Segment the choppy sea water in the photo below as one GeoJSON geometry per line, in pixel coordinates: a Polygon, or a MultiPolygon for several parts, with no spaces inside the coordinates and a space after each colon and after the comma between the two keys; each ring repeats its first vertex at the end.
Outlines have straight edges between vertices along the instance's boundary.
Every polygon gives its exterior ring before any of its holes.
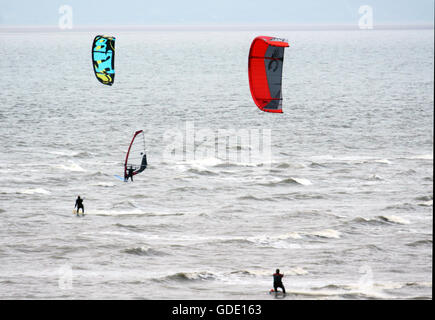
{"type": "Polygon", "coordinates": [[[95,32],[0,33],[0,299],[271,299],[267,293],[272,286],[272,274],[277,267],[283,272],[288,299],[432,299],[433,191],[433,30],[311,31],[245,31],[231,32],[171,31],[133,32],[109,30],[116,37],[115,82],[111,88],[98,83],[92,71],[90,49],[95,32]],[[283,78],[283,114],[262,113],[250,97],[246,62],[251,41],[259,34],[287,38],[291,46],[285,50],[283,78]],[[190,128],[196,136],[217,134],[223,129],[260,135],[269,132],[271,156],[266,160],[245,158],[243,152],[256,146],[225,144],[211,138],[181,146],[184,158],[176,158],[172,148],[181,148],[170,135],[187,136],[190,128]],[[125,153],[134,131],[145,130],[149,167],[131,183],[120,182],[114,175],[122,175],[125,153]],[[86,217],[78,218],[71,213],[77,194],[84,198],[86,217]],[[216,157],[218,150],[236,151],[240,158],[216,157]]]}

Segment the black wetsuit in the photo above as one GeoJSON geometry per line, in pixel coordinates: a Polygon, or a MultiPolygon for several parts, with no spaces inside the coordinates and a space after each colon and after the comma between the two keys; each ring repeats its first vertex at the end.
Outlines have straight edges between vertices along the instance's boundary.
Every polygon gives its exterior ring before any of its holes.
{"type": "Polygon", "coordinates": [[[77,214],[78,214],[80,207],[82,210],[82,214],[84,214],[83,198],[82,200],[79,196],[76,200],[75,207],[77,207],[77,214]]]}
{"type": "Polygon", "coordinates": [[[133,172],[134,172],[133,168],[129,168],[131,169],[128,169],[127,182],[129,177],[133,183],[133,172]]]}
{"type": "Polygon", "coordinates": [[[275,273],[274,275],[273,273],[274,283],[273,281],[274,290],[276,293],[278,288],[282,288],[283,292],[284,293],[285,293],[285,289],[283,284],[282,282],[282,278],[284,275],[279,273],[275,273]]]}

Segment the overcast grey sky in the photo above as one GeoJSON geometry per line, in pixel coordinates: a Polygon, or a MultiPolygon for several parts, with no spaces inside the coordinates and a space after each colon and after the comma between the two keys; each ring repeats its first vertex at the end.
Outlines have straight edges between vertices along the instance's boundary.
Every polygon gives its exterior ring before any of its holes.
{"type": "Polygon", "coordinates": [[[370,5],[373,9],[374,24],[433,24],[434,10],[434,0],[428,0],[319,0],[218,0],[214,1],[204,0],[98,0],[0,0],[0,25],[32,25],[57,26],[59,19],[59,6],[68,4],[73,10],[73,20],[75,26],[98,25],[140,25],[191,24],[315,24],[356,24],[360,16],[358,12],[359,7],[363,5],[370,5]]]}

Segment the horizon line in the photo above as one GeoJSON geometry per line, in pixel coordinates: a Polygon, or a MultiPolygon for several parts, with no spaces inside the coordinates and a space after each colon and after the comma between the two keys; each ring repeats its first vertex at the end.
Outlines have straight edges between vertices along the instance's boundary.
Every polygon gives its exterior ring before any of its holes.
{"type": "MultiPolygon", "coordinates": [[[[0,25],[0,32],[21,32],[25,31],[34,32],[40,31],[53,32],[77,32],[94,31],[98,29],[118,29],[121,31],[241,31],[268,30],[307,31],[358,30],[363,30],[356,24],[345,23],[339,24],[201,24],[152,24],[144,25],[140,24],[136,25],[82,25],[73,26],[72,29],[62,29],[55,25],[0,25]]],[[[373,25],[373,30],[394,30],[417,29],[434,29],[434,23],[380,23],[373,25]]]]}

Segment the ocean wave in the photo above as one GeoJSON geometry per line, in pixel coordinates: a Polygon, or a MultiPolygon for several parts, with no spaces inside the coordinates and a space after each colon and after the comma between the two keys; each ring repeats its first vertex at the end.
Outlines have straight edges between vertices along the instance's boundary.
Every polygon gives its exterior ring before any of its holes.
{"type": "Polygon", "coordinates": [[[239,200],[246,200],[263,201],[276,201],[275,199],[268,197],[261,198],[253,196],[254,195],[247,195],[236,198],[239,200]]]}
{"type": "Polygon", "coordinates": [[[338,231],[331,229],[323,229],[325,230],[321,230],[308,233],[306,234],[322,238],[324,238],[338,239],[341,237],[341,233],[338,231]]]}
{"type": "Polygon", "coordinates": [[[315,290],[317,291],[320,290],[326,290],[324,289],[331,290],[351,290],[352,288],[351,286],[343,284],[329,284],[324,286],[318,287],[314,287],[310,289],[315,290]]]}
{"type": "Polygon", "coordinates": [[[406,224],[410,224],[410,221],[407,220],[403,218],[394,215],[391,215],[387,216],[378,216],[378,218],[384,221],[391,223],[397,224],[401,224],[405,225],[406,224]]]}
{"type": "Polygon", "coordinates": [[[194,192],[200,190],[207,190],[207,188],[201,188],[190,186],[185,186],[181,187],[176,187],[169,190],[169,192],[177,193],[180,192],[194,192]]]}
{"type": "MultiPolygon", "coordinates": [[[[3,186],[21,185],[28,186],[30,185],[35,186],[40,186],[42,181],[38,180],[31,180],[21,176],[20,178],[15,178],[11,176],[2,176],[0,179],[0,185],[3,186]]],[[[59,180],[64,181],[64,178],[59,180]]],[[[16,176],[16,174],[13,175],[16,176]]],[[[50,179],[52,178],[47,178],[50,179]]]]}
{"type": "Polygon", "coordinates": [[[260,276],[262,277],[269,276],[274,273],[270,271],[273,271],[271,270],[236,270],[238,271],[234,271],[230,272],[230,275],[241,276],[246,276],[255,277],[260,276]]]}
{"type": "Polygon", "coordinates": [[[122,251],[125,252],[125,253],[134,255],[143,256],[164,256],[168,255],[168,254],[162,251],[159,251],[154,249],[150,247],[142,246],[143,247],[139,247],[129,248],[122,251]]]}
{"type": "Polygon", "coordinates": [[[432,282],[408,282],[404,284],[406,285],[404,286],[413,287],[420,287],[424,288],[428,287],[432,287],[432,282]]]}
{"type": "Polygon", "coordinates": [[[303,293],[302,292],[296,293],[289,291],[290,294],[314,296],[318,295],[326,297],[338,297],[346,299],[391,299],[391,291],[398,290],[407,287],[418,287],[423,288],[432,287],[432,282],[410,282],[406,283],[390,282],[386,282],[384,283],[369,283],[364,286],[364,283],[358,284],[357,283],[351,284],[330,284],[319,287],[312,287],[313,292],[303,293]]]}
{"type": "Polygon", "coordinates": [[[431,195],[427,195],[429,196],[424,196],[416,197],[415,200],[424,201],[428,201],[433,200],[433,196],[431,195]]]}
{"type": "Polygon", "coordinates": [[[421,203],[418,203],[419,206],[426,206],[428,207],[433,206],[433,200],[429,200],[421,203]]]}
{"type": "Polygon", "coordinates": [[[408,246],[415,247],[420,246],[424,246],[428,245],[432,246],[433,242],[433,240],[429,239],[425,240],[420,240],[413,242],[405,244],[408,246]]]}
{"type": "Polygon", "coordinates": [[[92,157],[93,155],[92,153],[85,151],[81,151],[73,155],[74,158],[81,158],[92,157]]]}
{"type": "Polygon", "coordinates": [[[71,157],[71,156],[73,157],[79,154],[80,152],[81,151],[64,150],[58,150],[54,151],[49,151],[46,153],[60,156],[71,157]]]}
{"type": "Polygon", "coordinates": [[[291,239],[295,240],[302,239],[302,237],[299,233],[295,232],[288,232],[288,233],[276,235],[261,235],[249,237],[227,237],[197,238],[198,242],[203,242],[213,244],[227,244],[239,246],[244,244],[245,245],[253,245],[262,247],[285,248],[300,248],[300,245],[288,242],[287,240],[291,239]]]}
{"type": "Polygon", "coordinates": [[[312,185],[312,183],[310,180],[303,178],[298,178],[290,177],[281,180],[264,183],[261,183],[261,185],[268,186],[287,185],[285,184],[305,185],[304,186],[312,185]]]}
{"type": "Polygon", "coordinates": [[[433,154],[422,154],[420,155],[416,155],[408,157],[404,158],[406,159],[417,160],[433,160],[433,154]]]}
{"type": "Polygon", "coordinates": [[[386,223],[385,220],[377,218],[369,218],[361,217],[357,217],[353,219],[352,218],[351,223],[361,224],[374,225],[381,225],[386,223]]]}
{"type": "Polygon", "coordinates": [[[289,163],[283,162],[284,163],[280,163],[276,165],[276,168],[284,169],[286,168],[290,168],[290,164],[289,163]]]}
{"type": "Polygon", "coordinates": [[[144,215],[145,213],[141,210],[137,209],[129,210],[120,210],[98,209],[96,210],[87,210],[86,214],[89,215],[108,216],[112,216],[131,215],[144,215]]]}
{"type": "Polygon", "coordinates": [[[391,161],[387,159],[377,159],[373,160],[373,162],[378,163],[387,164],[391,164],[391,161]]]}
{"type": "Polygon", "coordinates": [[[310,185],[313,183],[310,180],[302,178],[290,178],[290,180],[292,180],[299,184],[300,184],[305,186],[310,185]]]}
{"type": "Polygon", "coordinates": [[[295,241],[289,241],[292,240],[299,240],[303,238],[299,233],[295,232],[288,232],[288,233],[276,235],[263,235],[248,237],[233,238],[225,239],[216,239],[212,242],[225,243],[236,245],[240,245],[245,244],[251,246],[261,247],[265,248],[288,249],[299,249],[303,246],[299,243],[295,243],[295,241]]]}
{"type": "Polygon", "coordinates": [[[221,168],[240,167],[255,167],[260,166],[264,164],[264,162],[252,162],[254,163],[246,162],[235,162],[227,161],[222,163],[221,163],[214,166],[213,167],[217,168],[221,168]]]}
{"type": "Polygon", "coordinates": [[[200,175],[211,176],[216,176],[219,174],[204,168],[191,168],[187,170],[188,172],[200,175]]]}
{"type": "Polygon", "coordinates": [[[243,244],[253,245],[251,244],[255,243],[247,238],[239,237],[241,238],[218,238],[208,239],[204,242],[211,244],[224,244],[237,245],[239,246],[243,244]]]}
{"type": "Polygon", "coordinates": [[[417,173],[416,171],[412,169],[407,169],[409,170],[402,171],[395,174],[395,176],[412,176],[416,174],[417,173]]]}
{"type": "Polygon", "coordinates": [[[295,267],[293,268],[288,269],[290,270],[286,270],[285,274],[290,275],[296,276],[299,275],[306,275],[310,273],[301,267],[295,267]]]}
{"type": "Polygon", "coordinates": [[[271,164],[267,158],[265,159],[260,158],[256,158],[254,159],[249,160],[249,162],[244,161],[230,160],[225,160],[221,162],[223,163],[213,166],[217,168],[224,167],[260,167],[271,164]]]}
{"type": "Polygon", "coordinates": [[[390,297],[388,294],[384,293],[382,289],[378,288],[376,283],[370,284],[366,284],[362,283],[360,284],[329,284],[324,286],[311,288],[314,292],[329,297],[335,296],[344,299],[386,299],[390,297]]]}
{"type": "Polygon", "coordinates": [[[214,157],[208,157],[210,158],[205,158],[187,161],[186,161],[181,164],[188,165],[193,167],[197,166],[204,167],[214,167],[227,164],[225,162],[218,158],[214,157]]]}
{"type": "Polygon", "coordinates": [[[137,216],[150,216],[148,217],[157,216],[180,216],[184,215],[184,213],[180,213],[160,212],[148,212],[142,209],[136,208],[128,210],[99,209],[95,210],[88,210],[87,213],[89,215],[111,216],[120,216],[124,215],[126,216],[130,215],[137,216]]]}
{"type": "MultiPolygon", "coordinates": [[[[247,269],[249,270],[245,270],[233,271],[229,273],[232,275],[237,275],[253,277],[271,277],[275,270],[267,269],[247,269]]],[[[303,268],[301,267],[295,267],[291,268],[288,268],[280,270],[286,275],[296,276],[301,275],[306,275],[310,273],[303,268]]]]}
{"type": "Polygon", "coordinates": [[[185,215],[185,213],[177,212],[171,213],[173,212],[148,212],[143,214],[150,217],[163,216],[181,216],[185,215]]]}
{"type": "Polygon", "coordinates": [[[56,155],[62,157],[85,158],[87,157],[91,157],[94,155],[90,152],[86,151],[82,151],[64,150],[58,150],[54,151],[49,151],[46,153],[56,155]]]}
{"type": "Polygon", "coordinates": [[[112,175],[108,175],[108,174],[101,171],[93,171],[95,172],[91,172],[87,174],[87,177],[93,177],[91,178],[100,177],[108,177],[112,175]]]}
{"type": "Polygon", "coordinates": [[[35,194],[39,194],[50,195],[51,193],[51,192],[42,188],[36,188],[32,189],[28,189],[20,190],[16,191],[16,193],[21,194],[28,194],[32,195],[35,194]]]}
{"type": "Polygon", "coordinates": [[[324,164],[318,163],[313,161],[313,163],[312,161],[309,165],[309,167],[314,168],[323,168],[328,167],[324,164]]]}
{"type": "Polygon", "coordinates": [[[335,230],[329,229],[311,232],[299,232],[293,231],[275,235],[267,234],[244,237],[203,237],[196,239],[189,238],[190,240],[194,240],[199,243],[220,244],[228,244],[237,246],[244,245],[272,248],[285,249],[298,249],[303,248],[303,243],[299,241],[307,237],[335,238],[336,239],[341,237],[341,233],[335,230]]]}
{"type": "MultiPolygon", "coordinates": [[[[155,281],[162,282],[192,282],[213,281],[217,281],[233,283],[239,281],[244,282],[243,277],[267,279],[271,278],[274,270],[268,269],[247,269],[245,270],[239,270],[227,272],[179,272],[162,277],[154,279],[155,281]]],[[[303,276],[310,273],[302,267],[296,266],[297,267],[288,268],[282,270],[286,276],[303,276]]]]}
{"type": "Polygon", "coordinates": [[[68,171],[77,172],[84,172],[88,171],[84,169],[79,165],[75,163],[71,163],[70,165],[57,165],[58,168],[68,171]]]}
{"type": "Polygon", "coordinates": [[[404,203],[402,204],[397,204],[388,206],[383,209],[384,210],[397,210],[410,211],[414,211],[415,206],[413,204],[409,203],[404,203]]]}
{"type": "Polygon", "coordinates": [[[120,223],[116,223],[115,225],[114,223],[114,226],[122,228],[126,228],[126,229],[134,231],[138,231],[139,229],[137,225],[125,225],[120,223]]]}
{"type": "Polygon", "coordinates": [[[140,207],[133,201],[131,200],[123,200],[125,201],[118,202],[112,205],[112,208],[117,208],[121,207],[123,208],[127,207],[136,208],[140,207]]]}
{"type": "Polygon", "coordinates": [[[246,238],[249,239],[251,241],[270,241],[294,239],[302,239],[302,236],[297,232],[290,232],[286,233],[277,235],[263,235],[252,237],[246,238]]]}
{"type": "Polygon", "coordinates": [[[177,272],[179,273],[172,274],[156,280],[160,282],[160,281],[165,282],[169,281],[182,282],[206,281],[207,281],[216,279],[216,275],[212,273],[208,272],[177,272]]]}
{"type": "Polygon", "coordinates": [[[390,160],[386,158],[376,158],[368,156],[338,156],[328,155],[324,155],[322,156],[316,156],[311,158],[312,163],[319,165],[319,164],[323,165],[323,163],[335,163],[356,164],[376,163],[385,164],[391,164],[390,160]]]}
{"type": "Polygon", "coordinates": [[[355,217],[357,218],[352,219],[352,222],[361,223],[366,223],[377,222],[369,218],[359,217],[355,217]]]}
{"type": "Polygon", "coordinates": [[[375,174],[372,175],[367,178],[367,180],[372,181],[380,181],[384,180],[383,178],[375,174]]]}
{"type": "MultiPolygon", "coordinates": [[[[290,195],[290,199],[303,200],[321,199],[325,199],[323,198],[325,197],[319,194],[309,193],[295,193],[297,194],[292,194],[290,195]]],[[[288,196],[287,198],[289,198],[288,196]]]]}
{"type": "Polygon", "coordinates": [[[98,182],[90,185],[94,186],[107,187],[114,187],[115,185],[114,183],[108,182],[98,182]]]}
{"type": "MultiPolygon", "coordinates": [[[[343,252],[349,252],[354,253],[363,251],[367,252],[368,250],[369,254],[372,254],[373,252],[377,252],[384,251],[384,249],[373,244],[359,244],[361,245],[354,246],[354,247],[343,250],[343,252]]],[[[359,252],[358,254],[360,254],[359,252]]]]}
{"type": "Polygon", "coordinates": [[[266,164],[265,160],[261,159],[257,161],[253,160],[246,162],[228,159],[229,160],[212,157],[213,158],[205,158],[192,160],[176,161],[173,162],[169,161],[164,161],[164,164],[174,165],[173,166],[183,171],[187,171],[191,169],[202,171],[210,171],[214,168],[220,168],[243,167],[257,167],[262,166],[266,164]]]}

